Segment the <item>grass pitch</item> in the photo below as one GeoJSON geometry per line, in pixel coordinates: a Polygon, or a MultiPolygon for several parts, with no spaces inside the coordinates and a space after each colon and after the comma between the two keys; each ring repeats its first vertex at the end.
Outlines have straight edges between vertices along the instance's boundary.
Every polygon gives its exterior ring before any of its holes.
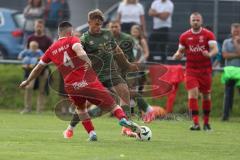
{"type": "MultiPolygon", "coordinates": [[[[220,122],[219,118],[212,121],[213,132],[192,132],[188,130],[191,122],[186,120],[180,121],[156,121],[148,125],[153,132],[153,136],[151,142],[141,142],[134,139],[126,137],[120,135],[120,126],[118,126],[117,120],[106,116],[99,118],[93,120],[94,122],[99,141],[95,142],[87,142],[86,140],[88,137],[81,124],[76,128],[74,137],[70,140],[63,139],[62,131],[67,127],[68,122],[59,120],[53,113],[45,113],[41,115],[32,114],[28,115],[21,115],[15,111],[0,110],[0,160],[7,160],[78,160],[76,159],[90,160],[175,160],[239,160],[240,154],[240,119],[236,118],[230,122],[220,122]]],[[[139,121],[135,121],[142,125],[144,124],[139,121]]]]}

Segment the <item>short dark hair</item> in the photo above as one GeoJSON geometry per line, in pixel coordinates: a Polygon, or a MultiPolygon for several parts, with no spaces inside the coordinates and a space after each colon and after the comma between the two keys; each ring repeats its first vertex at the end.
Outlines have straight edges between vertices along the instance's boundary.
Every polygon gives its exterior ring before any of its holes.
{"type": "Polygon", "coordinates": [[[103,22],[104,20],[104,15],[102,11],[98,9],[97,9],[90,11],[88,14],[88,20],[95,20],[95,19],[99,20],[103,22]]]}
{"type": "Polygon", "coordinates": [[[61,32],[66,29],[72,27],[72,24],[71,23],[67,21],[65,21],[61,22],[58,26],[58,30],[61,32]]]}
{"type": "Polygon", "coordinates": [[[201,16],[202,17],[201,13],[199,12],[192,12],[190,16],[194,15],[195,16],[201,16]]]}

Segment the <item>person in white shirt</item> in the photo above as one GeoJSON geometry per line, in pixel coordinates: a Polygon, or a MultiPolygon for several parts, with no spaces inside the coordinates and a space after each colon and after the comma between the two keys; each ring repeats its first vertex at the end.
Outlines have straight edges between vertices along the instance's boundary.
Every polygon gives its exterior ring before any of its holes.
{"type": "Polygon", "coordinates": [[[166,46],[168,42],[168,36],[169,30],[172,26],[172,16],[174,8],[174,5],[172,1],[170,0],[155,0],[151,5],[151,7],[148,14],[153,17],[153,31],[149,39],[149,43],[151,51],[159,51],[162,57],[162,61],[165,62],[166,58],[166,46]]]}
{"type": "Polygon", "coordinates": [[[144,9],[142,5],[142,4],[139,3],[138,0],[123,0],[119,5],[117,13],[117,20],[120,22],[121,26],[123,32],[131,34],[130,33],[131,27],[136,24],[140,25],[141,26],[145,36],[146,34],[146,28],[144,15],[145,15],[144,9]]]}

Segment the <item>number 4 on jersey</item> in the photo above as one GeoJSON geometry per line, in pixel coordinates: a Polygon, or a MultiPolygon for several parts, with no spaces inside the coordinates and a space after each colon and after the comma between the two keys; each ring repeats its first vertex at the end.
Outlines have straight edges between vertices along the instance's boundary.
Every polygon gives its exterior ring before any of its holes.
{"type": "Polygon", "coordinates": [[[66,51],[65,50],[63,60],[64,66],[68,67],[71,66],[69,67],[74,68],[73,61],[72,63],[71,59],[66,51]]]}

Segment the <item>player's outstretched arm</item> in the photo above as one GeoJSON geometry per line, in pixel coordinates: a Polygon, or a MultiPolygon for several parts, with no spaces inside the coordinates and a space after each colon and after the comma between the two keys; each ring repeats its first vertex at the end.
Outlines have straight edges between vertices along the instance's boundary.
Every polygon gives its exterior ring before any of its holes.
{"type": "Polygon", "coordinates": [[[45,67],[45,65],[39,63],[39,65],[38,63],[36,67],[34,67],[34,68],[31,72],[28,78],[26,78],[28,79],[24,81],[18,86],[21,88],[25,88],[31,81],[35,79],[40,75],[42,71],[45,67]]]}
{"type": "Polygon", "coordinates": [[[115,53],[114,58],[116,61],[118,65],[122,70],[127,71],[137,71],[138,69],[137,65],[133,64],[131,64],[125,56],[122,50],[118,45],[115,49],[115,53]]]}

